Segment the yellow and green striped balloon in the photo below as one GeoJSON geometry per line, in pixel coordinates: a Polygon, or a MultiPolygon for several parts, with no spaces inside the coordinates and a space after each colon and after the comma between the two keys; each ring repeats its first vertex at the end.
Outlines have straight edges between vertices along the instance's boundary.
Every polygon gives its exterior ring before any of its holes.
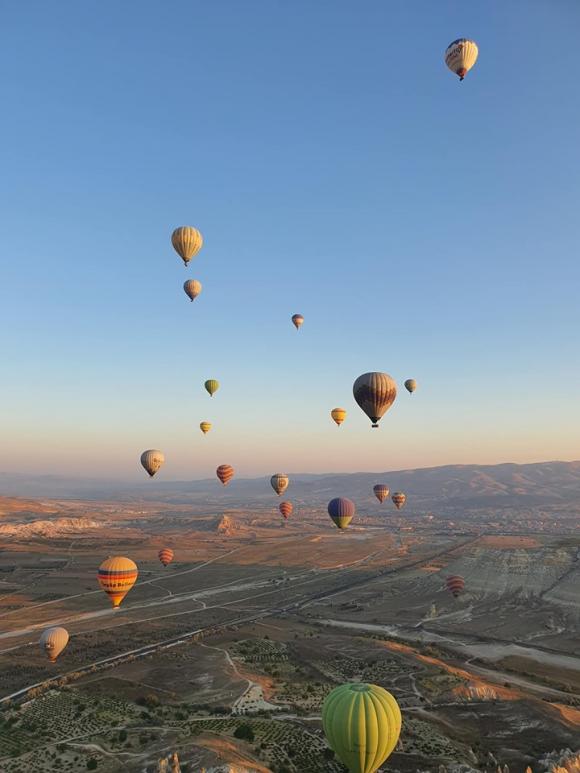
{"type": "Polygon", "coordinates": [[[204,385],[207,392],[212,396],[218,390],[220,386],[218,380],[213,379],[206,380],[204,385]]]}
{"type": "Polygon", "coordinates": [[[382,687],[363,683],[348,683],[335,688],[327,697],[322,708],[322,719],[324,731],[328,742],[336,755],[351,773],[374,773],[381,766],[394,750],[399,738],[402,722],[400,709],[394,697],[382,687]]]}

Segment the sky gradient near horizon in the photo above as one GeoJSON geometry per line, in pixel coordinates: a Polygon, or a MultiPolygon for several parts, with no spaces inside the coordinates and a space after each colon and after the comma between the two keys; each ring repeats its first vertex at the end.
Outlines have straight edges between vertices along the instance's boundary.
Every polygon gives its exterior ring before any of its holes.
{"type": "Polygon", "coordinates": [[[453,463],[522,462],[580,458],[580,259],[580,62],[576,54],[580,5],[572,0],[414,3],[261,0],[82,2],[31,2],[8,4],[3,11],[0,56],[3,143],[0,149],[0,212],[2,393],[0,471],[145,478],[137,460],[144,448],[161,448],[168,459],[159,479],[204,478],[225,462],[245,476],[293,469],[307,472],[399,469],[453,463]],[[400,384],[398,400],[375,431],[353,401],[352,382],[365,370],[387,370],[400,384]],[[463,84],[445,69],[442,53],[450,41],[465,34],[479,43],[480,59],[463,84]],[[200,228],[206,245],[186,270],[170,245],[171,230],[182,223],[200,228]],[[181,290],[186,277],[202,280],[204,293],[191,305],[181,290]],[[338,429],[328,416],[335,405],[348,409],[346,423],[338,429]],[[205,378],[218,378],[223,385],[213,400],[202,390],[205,378]],[[410,397],[401,386],[407,377],[417,378],[420,389],[410,397]],[[289,322],[294,311],[306,316],[300,333],[289,322]],[[197,426],[205,418],[215,425],[205,438],[197,426]]]}

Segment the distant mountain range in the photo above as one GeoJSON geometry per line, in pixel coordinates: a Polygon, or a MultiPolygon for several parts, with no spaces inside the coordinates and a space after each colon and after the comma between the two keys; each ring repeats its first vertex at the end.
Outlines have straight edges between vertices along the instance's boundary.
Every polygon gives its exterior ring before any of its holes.
{"type": "MultiPolygon", "coordinates": [[[[466,465],[450,465],[428,468],[377,473],[323,474],[289,473],[291,481],[288,495],[294,501],[305,501],[314,506],[323,505],[333,496],[348,496],[358,500],[372,496],[372,486],[379,482],[387,484],[391,489],[412,492],[415,502],[480,506],[536,505],[580,502],[580,461],[568,462],[553,461],[530,464],[466,465]]],[[[0,473],[0,496],[29,496],[65,499],[132,500],[162,501],[183,504],[215,504],[247,507],[275,502],[277,498],[270,487],[268,477],[254,478],[235,478],[226,489],[216,479],[165,482],[161,479],[143,480],[142,484],[94,479],[80,479],[52,476],[36,476],[0,473]]]]}

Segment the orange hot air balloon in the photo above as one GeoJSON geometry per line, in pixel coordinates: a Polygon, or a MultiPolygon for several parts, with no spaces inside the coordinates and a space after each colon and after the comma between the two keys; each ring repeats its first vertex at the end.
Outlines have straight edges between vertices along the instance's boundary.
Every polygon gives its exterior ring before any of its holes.
{"type": "Polygon", "coordinates": [[[286,521],[291,514],[292,514],[293,510],[293,506],[291,502],[287,501],[282,501],[279,506],[280,512],[286,521]]]}
{"type": "Polygon", "coordinates": [[[233,467],[226,464],[222,464],[217,468],[216,473],[217,476],[224,486],[228,484],[230,480],[234,477],[235,472],[233,467]]]}
{"type": "Polygon", "coordinates": [[[44,630],[40,638],[40,646],[42,650],[47,656],[51,663],[55,663],[57,659],[67,645],[69,640],[69,635],[67,630],[62,627],[51,627],[44,630]]]}
{"type": "Polygon", "coordinates": [[[158,553],[158,557],[160,561],[163,565],[165,567],[174,560],[174,551],[169,548],[162,548],[158,553]]]}
{"type": "Polygon", "coordinates": [[[464,592],[465,586],[465,582],[464,578],[458,575],[452,575],[446,578],[446,587],[452,594],[456,598],[464,592]]]}
{"type": "Polygon", "coordinates": [[[389,489],[386,485],[382,484],[376,484],[373,488],[373,492],[380,503],[383,503],[390,493],[389,489]]]}
{"type": "Polygon", "coordinates": [[[342,424],[346,417],[346,410],[342,408],[334,408],[331,412],[331,417],[339,427],[342,424]]]}
{"type": "Polygon", "coordinates": [[[396,508],[400,510],[405,504],[407,496],[402,492],[394,492],[391,498],[396,508]]]}
{"type": "Polygon", "coordinates": [[[100,566],[98,572],[98,580],[101,587],[107,594],[111,600],[113,607],[118,608],[124,598],[134,585],[138,576],[138,570],[136,565],[131,559],[120,556],[114,556],[106,559],[100,566]]]}

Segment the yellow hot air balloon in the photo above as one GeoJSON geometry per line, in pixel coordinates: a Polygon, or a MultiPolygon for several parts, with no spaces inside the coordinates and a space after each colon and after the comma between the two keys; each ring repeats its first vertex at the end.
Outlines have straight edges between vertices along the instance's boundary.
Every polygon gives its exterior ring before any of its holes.
{"type": "Polygon", "coordinates": [[[197,229],[190,226],[181,226],[174,230],[171,237],[172,244],[175,250],[182,259],[186,267],[188,262],[199,252],[203,244],[203,238],[201,233],[197,229]]]}
{"type": "Polygon", "coordinates": [[[277,494],[281,495],[285,492],[288,487],[289,483],[289,477],[285,474],[277,473],[272,476],[270,480],[272,487],[277,494]]]}
{"type": "Polygon", "coordinates": [[[401,713],[395,698],[387,691],[379,686],[362,683],[347,683],[336,688],[326,697],[322,709],[322,723],[327,740],[336,755],[351,773],[374,773],[392,753],[398,741],[402,723],[401,713]]]}
{"type": "Polygon", "coordinates": [[[69,636],[68,632],[65,628],[56,626],[48,628],[44,630],[40,638],[40,646],[42,650],[48,657],[50,662],[54,663],[67,645],[69,640],[69,636]]]}
{"type": "Polygon", "coordinates": [[[346,417],[347,413],[345,409],[341,408],[334,408],[331,412],[331,417],[339,427],[342,424],[346,417]]]}
{"type": "Polygon", "coordinates": [[[206,434],[211,430],[212,426],[211,422],[206,421],[202,421],[199,426],[200,426],[201,431],[205,434],[206,434]]]}
{"type": "Polygon", "coordinates": [[[447,48],[445,52],[445,63],[451,71],[458,75],[461,81],[464,79],[466,74],[474,65],[478,57],[478,46],[474,41],[464,38],[460,38],[452,42],[447,48]]]}
{"type": "Polygon", "coordinates": [[[164,454],[160,451],[155,449],[150,449],[143,452],[141,456],[141,463],[145,470],[146,470],[150,477],[154,476],[165,462],[164,454]]]}
{"type": "Polygon", "coordinates": [[[417,389],[417,383],[415,379],[407,379],[404,383],[404,385],[408,392],[411,394],[417,389]]]}
{"type": "Polygon", "coordinates": [[[205,381],[204,387],[211,397],[218,390],[220,386],[218,381],[214,379],[209,379],[205,381]]]}
{"type": "Polygon", "coordinates": [[[190,279],[185,282],[183,286],[185,292],[192,302],[199,296],[202,290],[202,285],[199,281],[194,279],[190,279]]]}
{"type": "Polygon", "coordinates": [[[111,600],[113,607],[118,608],[124,598],[134,585],[138,576],[138,570],[136,565],[131,559],[120,556],[114,556],[106,559],[100,566],[98,572],[98,580],[101,587],[107,594],[111,600]]]}

